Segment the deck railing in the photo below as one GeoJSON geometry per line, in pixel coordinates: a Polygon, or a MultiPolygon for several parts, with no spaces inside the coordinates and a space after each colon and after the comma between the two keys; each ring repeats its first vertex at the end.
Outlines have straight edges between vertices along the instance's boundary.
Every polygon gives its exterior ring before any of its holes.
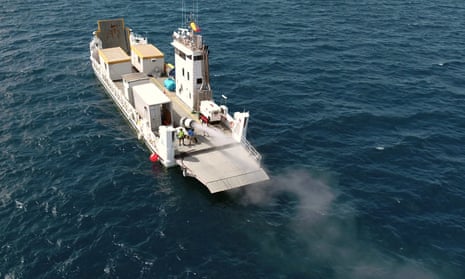
{"type": "Polygon", "coordinates": [[[242,137],[241,142],[243,145],[252,156],[258,161],[260,161],[262,157],[258,151],[253,147],[247,139],[243,138],[242,137]]]}

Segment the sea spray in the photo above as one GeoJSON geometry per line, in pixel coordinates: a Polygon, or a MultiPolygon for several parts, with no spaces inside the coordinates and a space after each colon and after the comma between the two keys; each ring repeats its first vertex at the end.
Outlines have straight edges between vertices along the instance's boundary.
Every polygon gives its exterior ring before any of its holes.
{"type": "Polygon", "coordinates": [[[264,254],[269,256],[270,263],[285,261],[290,258],[295,259],[286,266],[282,266],[282,273],[293,272],[308,275],[315,273],[315,267],[322,266],[328,262],[332,263],[332,272],[336,278],[362,279],[367,278],[422,278],[431,279],[438,278],[434,273],[414,260],[395,258],[380,251],[374,244],[364,241],[355,218],[356,210],[346,203],[337,202],[340,193],[324,179],[313,177],[307,170],[293,170],[279,176],[273,177],[269,182],[246,187],[231,194],[243,205],[253,205],[276,212],[276,207],[283,207],[282,203],[286,203],[285,208],[293,208],[283,213],[287,222],[279,224],[271,223],[273,233],[258,235],[252,232],[249,236],[259,243],[264,254]],[[281,239],[279,234],[293,234],[295,238],[281,239]],[[298,245],[300,249],[288,249],[293,245],[298,245]],[[302,258],[302,253],[307,256],[302,258]]]}
{"type": "Polygon", "coordinates": [[[217,128],[214,127],[207,124],[200,124],[196,122],[192,123],[194,130],[197,135],[214,138],[214,141],[211,141],[211,143],[217,146],[228,144],[232,142],[233,142],[233,138],[229,137],[222,132],[217,128]]]}

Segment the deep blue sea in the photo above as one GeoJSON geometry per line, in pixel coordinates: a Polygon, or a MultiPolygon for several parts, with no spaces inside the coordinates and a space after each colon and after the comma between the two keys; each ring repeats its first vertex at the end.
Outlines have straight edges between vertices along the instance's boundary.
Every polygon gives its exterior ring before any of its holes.
{"type": "Polygon", "coordinates": [[[251,114],[248,138],[263,156],[263,164],[271,177],[270,182],[212,196],[196,179],[182,177],[181,170],[150,163],[148,149],[136,137],[93,74],[89,61],[88,44],[99,19],[124,17],[126,25],[149,38],[172,63],[171,34],[182,22],[181,1],[153,1],[87,0],[81,1],[5,0],[0,13],[0,278],[214,278],[405,279],[465,278],[465,2],[461,0],[422,1],[418,0],[316,0],[198,1],[198,24],[210,49],[211,82],[215,96],[227,95],[231,111],[249,110],[251,114]]]}

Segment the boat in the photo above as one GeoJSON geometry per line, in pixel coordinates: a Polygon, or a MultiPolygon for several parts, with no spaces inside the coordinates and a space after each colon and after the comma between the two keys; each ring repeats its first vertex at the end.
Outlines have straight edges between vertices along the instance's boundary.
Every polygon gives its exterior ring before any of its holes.
{"type": "Polygon", "coordinates": [[[165,55],[153,44],[149,42],[147,37],[139,35],[126,26],[123,18],[98,20],[90,45],[90,60],[94,73],[129,124],[151,152],[150,161],[161,163],[165,167],[179,167],[184,176],[193,177],[206,186],[210,193],[216,193],[265,181],[269,178],[261,163],[261,156],[246,138],[250,112],[238,112],[230,113],[225,101],[227,97],[222,94],[222,105],[215,102],[210,83],[209,64],[209,50],[203,39],[197,24],[193,21],[187,21],[179,28],[173,32],[171,44],[174,52],[174,65],[165,61],[165,55]]]}

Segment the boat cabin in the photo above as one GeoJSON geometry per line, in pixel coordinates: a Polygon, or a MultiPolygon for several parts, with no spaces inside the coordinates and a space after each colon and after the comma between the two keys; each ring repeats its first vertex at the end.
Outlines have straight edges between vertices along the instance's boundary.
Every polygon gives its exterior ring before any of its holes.
{"type": "Polygon", "coordinates": [[[154,76],[158,77],[164,74],[164,54],[157,48],[151,44],[137,44],[131,46],[131,59],[132,63],[137,70],[148,75],[154,76]]]}
{"type": "Polygon", "coordinates": [[[122,79],[122,75],[133,72],[132,71],[131,59],[121,47],[116,47],[112,48],[98,49],[100,59],[100,63],[104,69],[105,75],[114,81],[122,79]]]}

